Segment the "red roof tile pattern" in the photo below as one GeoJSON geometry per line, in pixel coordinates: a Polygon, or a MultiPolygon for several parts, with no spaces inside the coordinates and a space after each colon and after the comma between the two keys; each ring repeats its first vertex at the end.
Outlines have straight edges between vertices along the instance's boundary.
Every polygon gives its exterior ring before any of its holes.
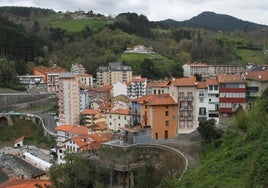
{"type": "Polygon", "coordinates": [[[249,72],[245,72],[244,75],[246,79],[247,80],[262,81],[268,81],[268,71],[253,71],[249,72]]]}
{"type": "Polygon", "coordinates": [[[97,113],[97,111],[93,109],[85,109],[85,110],[81,112],[81,114],[86,115],[96,115],[97,113]]]}
{"type": "Polygon", "coordinates": [[[218,79],[219,83],[245,83],[245,80],[241,78],[242,77],[238,74],[233,75],[229,74],[220,74],[219,76],[218,74],[218,79]]]}
{"type": "Polygon", "coordinates": [[[55,128],[57,131],[61,131],[75,134],[80,135],[88,134],[88,128],[84,127],[85,126],[75,125],[63,125],[59,126],[55,128]]]}
{"type": "Polygon", "coordinates": [[[183,78],[180,78],[171,80],[171,82],[174,86],[183,87],[192,87],[197,86],[196,79],[195,77],[187,77],[183,78]]]}
{"type": "Polygon", "coordinates": [[[85,73],[79,73],[78,72],[77,77],[93,77],[93,75],[85,73]]]}
{"type": "Polygon", "coordinates": [[[21,137],[15,140],[14,143],[15,144],[20,142],[24,140],[25,136],[21,136],[21,137]]]}
{"type": "Polygon", "coordinates": [[[212,77],[211,79],[207,79],[206,82],[207,85],[219,85],[219,83],[218,79],[214,78],[214,80],[212,77]]]}
{"type": "Polygon", "coordinates": [[[148,95],[137,98],[132,101],[135,101],[141,104],[145,104],[146,103],[148,105],[176,105],[177,103],[173,97],[168,94],[161,94],[157,95],[153,94],[152,95],[148,95]]]}
{"type": "Polygon", "coordinates": [[[48,180],[36,179],[24,178],[24,179],[16,177],[14,178],[12,178],[5,182],[1,184],[0,183],[0,188],[34,188],[39,187],[36,185],[39,185],[41,187],[45,187],[49,185],[51,186],[52,184],[52,182],[48,180]]]}
{"type": "Polygon", "coordinates": [[[165,87],[168,88],[169,87],[168,84],[170,82],[167,81],[165,82],[151,82],[147,84],[147,87],[150,88],[154,87],[161,88],[165,87]]]}
{"type": "Polygon", "coordinates": [[[197,87],[199,89],[206,89],[207,87],[206,82],[198,82],[197,87]]]}
{"type": "Polygon", "coordinates": [[[96,131],[101,130],[99,131],[103,130],[107,130],[107,123],[103,122],[99,122],[97,123],[91,127],[89,128],[96,131]]]}
{"type": "Polygon", "coordinates": [[[110,113],[111,114],[127,115],[130,115],[130,110],[128,109],[113,109],[115,110],[111,110],[110,113]]]}

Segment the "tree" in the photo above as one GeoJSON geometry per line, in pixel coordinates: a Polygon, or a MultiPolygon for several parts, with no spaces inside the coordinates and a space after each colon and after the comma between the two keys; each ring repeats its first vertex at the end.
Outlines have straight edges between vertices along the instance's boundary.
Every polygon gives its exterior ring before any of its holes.
{"type": "Polygon", "coordinates": [[[217,139],[222,135],[222,133],[221,131],[216,129],[215,122],[215,120],[214,119],[210,119],[208,120],[202,120],[199,122],[199,126],[198,126],[197,130],[200,134],[205,144],[207,142],[212,142],[217,139]]]}
{"type": "MultiPolygon", "coordinates": [[[[93,163],[82,157],[74,154],[70,155],[66,155],[66,163],[57,165],[51,167],[50,172],[50,179],[56,187],[65,188],[83,188],[85,187],[90,188],[94,188],[97,184],[100,188],[101,186],[99,185],[103,184],[104,180],[100,178],[103,177],[107,177],[107,175],[103,175],[103,174],[99,176],[99,174],[96,167],[93,163]]],[[[102,173],[105,171],[101,171],[102,173]]]]}

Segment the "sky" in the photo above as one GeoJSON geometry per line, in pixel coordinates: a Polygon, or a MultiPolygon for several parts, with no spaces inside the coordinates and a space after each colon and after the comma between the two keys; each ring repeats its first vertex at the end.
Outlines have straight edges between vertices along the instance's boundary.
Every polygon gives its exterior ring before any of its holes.
{"type": "Polygon", "coordinates": [[[54,9],[56,11],[73,11],[82,10],[86,12],[91,10],[95,13],[98,13],[106,15],[115,16],[121,13],[131,12],[132,13],[143,14],[151,21],[159,21],[167,19],[173,19],[178,21],[182,21],[190,19],[195,16],[196,16],[204,11],[211,11],[220,14],[226,14],[247,21],[254,22],[260,24],[268,25],[268,0],[0,0],[0,6],[27,6],[54,9]]]}

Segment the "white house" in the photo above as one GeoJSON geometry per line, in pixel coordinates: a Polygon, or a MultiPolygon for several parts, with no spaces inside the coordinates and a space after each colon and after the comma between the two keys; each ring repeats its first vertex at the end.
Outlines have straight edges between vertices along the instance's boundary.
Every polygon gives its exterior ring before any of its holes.
{"type": "Polygon", "coordinates": [[[112,88],[113,97],[114,97],[121,95],[125,95],[126,97],[127,93],[127,85],[123,83],[119,82],[118,82],[114,84],[113,85],[113,90],[112,88]]]}
{"type": "Polygon", "coordinates": [[[114,109],[116,110],[111,110],[110,113],[107,114],[107,123],[108,129],[114,131],[114,132],[118,132],[120,129],[120,127],[125,127],[130,125],[130,121],[131,117],[130,110],[126,109],[114,109]]]}

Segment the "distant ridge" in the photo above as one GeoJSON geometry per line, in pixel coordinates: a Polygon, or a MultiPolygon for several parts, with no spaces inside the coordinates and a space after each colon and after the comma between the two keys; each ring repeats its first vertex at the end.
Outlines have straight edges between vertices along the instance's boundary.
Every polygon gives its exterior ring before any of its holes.
{"type": "Polygon", "coordinates": [[[162,21],[156,22],[154,23],[158,25],[161,27],[184,27],[199,28],[213,30],[219,31],[218,30],[224,31],[245,30],[252,30],[262,28],[267,28],[268,26],[254,23],[252,22],[246,21],[236,18],[235,17],[223,14],[219,14],[212,12],[206,11],[188,20],[182,21],[181,22],[170,19],[169,19],[162,21]]]}

